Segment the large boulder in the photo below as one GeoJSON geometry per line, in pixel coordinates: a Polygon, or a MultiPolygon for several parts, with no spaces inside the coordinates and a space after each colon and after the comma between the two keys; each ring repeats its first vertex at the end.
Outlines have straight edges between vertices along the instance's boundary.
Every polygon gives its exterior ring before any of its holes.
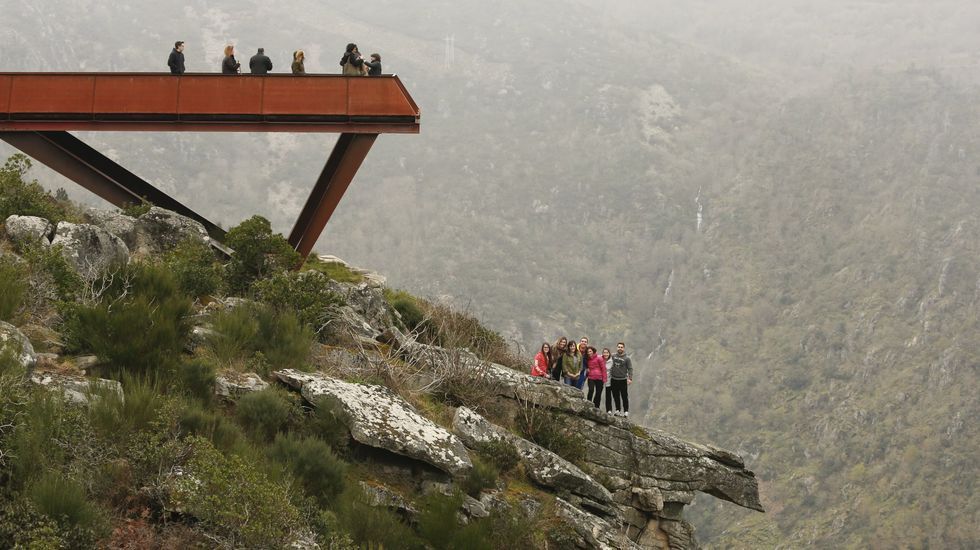
{"type": "Polygon", "coordinates": [[[426,463],[452,475],[461,475],[473,467],[464,444],[454,435],[417,413],[411,405],[384,386],[349,383],[319,374],[305,373],[288,369],[273,373],[277,378],[287,385],[300,391],[305,399],[316,406],[328,406],[341,417],[349,429],[353,438],[361,444],[386,450],[393,453],[426,463]]]}
{"type": "Polygon", "coordinates": [[[260,391],[268,388],[269,384],[263,380],[260,376],[254,373],[237,373],[229,372],[216,376],[214,386],[216,395],[225,398],[233,399],[249,393],[260,391]]]}
{"type": "Polygon", "coordinates": [[[613,500],[611,493],[599,483],[579,468],[556,454],[533,443],[510,433],[504,428],[494,425],[477,413],[465,407],[460,407],[456,412],[453,422],[453,429],[465,443],[474,448],[493,441],[504,441],[514,446],[525,465],[525,470],[529,477],[538,484],[556,491],[567,491],[605,505],[611,504],[613,500]]]}
{"type": "Polygon", "coordinates": [[[33,369],[37,361],[37,357],[30,341],[19,329],[8,323],[0,321],[0,353],[6,354],[11,353],[25,370],[29,372],[33,369]]]}
{"type": "Polygon", "coordinates": [[[121,239],[102,228],[91,224],[77,224],[66,222],[60,222],[57,227],[52,246],[60,246],[62,254],[78,273],[86,277],[90,277],[112,265],[125,264],[129,259],[129,249],[121,239]]]}
{"type": "Polygon", "coordinates": [[[93,397],[98,398],[99,393],[111,393],[123,400],[124,397],[122,386],[119,381],[103,379],[89,379],[82,376],[76,376],[51,372],[36,372],[31,375],[31,381],[38,385],[61,393],[67,401],[79,404],[87,404],[93,397]]]}
{"type": "Polygon", "coordinates": [[[642,548],[630,539],[624,529],[618,525],[581,510],[562,498],[555,498],[555,505],[556,516],[567,527],[561,531],[570,538],[569,542],[582,549],[619,550],[629,549],[630,550],[642,548]]]}
{"type": "Polygon", "coordinates": [[[134,253],[140,256],[150,256],[157,255],[172,249],[186,240],[194,240],[207,244],[211,242],[207,232],[201,223],[190,218],[159,207],[152,207],[148,212],[142,215],[136,220],[135,233],[136,247],[134,253]]]}
{"type": "Polygon", "coordinates": [[[99,209],[95,208],[89,208],[83,213],[83,217],[87,223],[101,227],[110,233],[119,237],[124,241],[130,250],[135,250],[137,245],[136,234],[136,227],[137,219],[119,212],[99,209]]]}
{"type": "Polygon", "coordinates": [[[7,236],[13,243],[19,247],[32,243],[38,243],[45,246],[49,245],[54,232],[55,228],[47,219],[33,216],[27,216],[11,215],[5,221],[5,228],[7,236]]]}

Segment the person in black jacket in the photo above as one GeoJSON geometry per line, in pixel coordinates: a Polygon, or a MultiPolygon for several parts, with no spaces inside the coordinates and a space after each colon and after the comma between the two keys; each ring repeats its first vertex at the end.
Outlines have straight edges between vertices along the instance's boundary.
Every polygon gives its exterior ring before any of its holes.
{"type": "Polygon", "coordinates": [[[222,62],[222,74],[236,74],[240,72],[240,63],[234,58],[234,46],[228,44],[224,49],[225,56],[222,62]]]}
{"type": "Polygon", "coordinates": [[[185,73],[184,54],[183,56],[184,42],[182,41],[176,41],[174,47],[174,48],[170,54],[167,63],[170,69],[171,74],[179,75],[185,73]]]}
{"type": "Polygon", "coordinates": [[[273,65],[270,58],[264,54],[264,48],[258,48],[257,54],[251,57],[249,63],[250,72],[254,74],[264,75],[273,69],[273,65]]]}
{"type": "Polygon", "coordinates": [[[349,76],[360,76],[364,75],[364,61],[355,43],[349,43],[346,48],[345,52],[340,61],[342,68],[342,74],[349,76]]]}
{"type": "Polygon", "coordinates": [[[382,68],[380,55],[377,53],[372,53],[370,56],[370,61],[365,61],[365,64],[368,68],[368,76],[380,76],[382,73],[382,68]]]}

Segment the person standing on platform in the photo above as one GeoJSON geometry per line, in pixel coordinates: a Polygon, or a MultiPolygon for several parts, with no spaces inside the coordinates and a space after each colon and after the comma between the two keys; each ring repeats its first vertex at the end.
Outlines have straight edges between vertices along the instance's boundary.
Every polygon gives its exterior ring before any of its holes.
{"type": "Polygon", "coordinates": [[[342,68],[342,74],[346,76],[364,76],[364,61],[355,43],[349,43],[343,56],[340,61],[342,68]]]}
{"type": "Polygon", "coordinates": [[[381,76],[382,72],[382,68],[380,55],[377,53],[372,53],[370,56],[370,61],[365,61],[365,64],[368,69],[368,76],[381,76]]]}
{"type": "Polygon", "coordinates": [[[613,400],[615,403],[615,410],[614,415],[628,417],[629,408],[628,387],[632,382],[633,374],[632,359],[625,354],[625,345],[622,341],[617,344],[617,352],[612,358],[612,368],[609,374],[613,400]]]}
{"type": "Polygon", "coordinates": [[[176,41],[174,47],[174,48],[170,54],[167,63],[170,69],[171,74],[179,75],[184,74],[185,70],[184,53],[183,55],[184,45],[184,41],[176,41]]]}
{"type": "Polygon", "coordinates": [[[304,63],[305,57],[305,53],[301,50],[296,50],[293,55],[293,61],[291,67],[292,74],[297,75],[305,75],[305,67],[304,63]]]}
{"type": "Polygon", "coordinates": [[[534,359],[534,363],[531,370],[531,375],[537,377],[547,377],[549,373],[549,365],[551,362],[551,346],[546,342],[542,344],[540,351],[536,355],[534,359]]]}
{"type": "Polygon", "coordinates": [[[241,64],[235,59],[234,52],[234,45],[227,45],[224,49],[224,58],[221,66],[222,74],[237,74],[240,72],[241,64]]]}
{"type": "Polygon", "coordinates": [[[264,75],[273,69],[273,65],[270,58],[264,54],[264,48],[258,48],[257,53],[249,59],[249,67],[251,74],[264,75]]]}
{"type": "Polygon", "coordinates": [[[588,399],[594,404],[595,408],[599,409],[602,396],[603,388],[608,376],[605,361],[602,356],[597,353],[597,349],[592,346],[587,346],[587,365],[588,399]]]}
{"type": "Polygon", "coordinates": [[[561,379],[562,375],[562,359],[568,347],[568,339],[562,335],[553,347],[550,369],[551,379],[557,381],[561,379]]]}

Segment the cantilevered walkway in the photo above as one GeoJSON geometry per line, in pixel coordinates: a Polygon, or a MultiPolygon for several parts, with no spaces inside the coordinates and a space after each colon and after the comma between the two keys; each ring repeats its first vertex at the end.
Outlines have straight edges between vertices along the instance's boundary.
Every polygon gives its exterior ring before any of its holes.
{"type": "Polygon", "coordinates": [[[232,132],[314,132],[341,133],[288,239],[303,256],[308,255],[379,133],[420,133],[420,110],[397,76],[351,77],[336,75],[249,75],[126,73],[0,73],[0,138],[63,175],[119,207],[144,200],[199,220],[213,237],[220,240],[225,234],[219,227],[73,136],[69,131],[232,132]]]}

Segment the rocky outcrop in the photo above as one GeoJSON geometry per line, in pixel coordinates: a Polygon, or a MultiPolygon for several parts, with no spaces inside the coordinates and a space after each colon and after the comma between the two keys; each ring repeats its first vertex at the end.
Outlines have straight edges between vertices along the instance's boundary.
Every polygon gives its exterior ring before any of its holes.
{"type": "Polygon", "coordinates": [[[625,530],[610,522],[584,511],[561,498],[557,498],[555,502],[556,514],[558,518],[562,520],[566,527],[562,534],[571,538],[570,542],[574,543],[576,547],[584,549],[617,550],[634,549],[638,550],[642,548],[629,537],[625,530]]]}
{"type": "Polygon", "coordinates": [[[93,398],[98,398],[99,394],[105,393],[114,394],[120,398],[124,398],[122,385],[118,381],[103,379],[90,379],[80,376],[76,376],[51,372],[38,372],[31,375],[31,381],[40,386],[60,392],[68,401],[80,404],[86,404],[93,398]]]}
{"type": "Polygon", "coordinates": [[[206,244],[210,244],[210,239],[204,227],[200,222],[174,212],[157,207],[152,207],[149,211],[138,218],[135,224],[135,245],[134,254],[141,256],[150,256],[157,255],[172,249],[182,242],[189,240],[195,240],[206,244]]]}
{"type": "Polygon", "coordinates": [[[50,244],[50,240],[54,233],[55,227],[46,219],[33,216],[25,216],[11,215],[5,221],[5,230],[8,237],[16,246],[22,247],[31,243],[36,243],[46,246],[50,244]]]}
{"type": "Polygon", "coordinates": [[[452,475],[460,475],[471,469],[472,464],[465,446],[458,438],[419,414],[410,405],[384,386],[356,384],[337,380],[323,375],[305,373],[293,370],[283,370],[274,373],[277,378],[287,385],[301,392],[305,399],[316,406],[326,406],[343,418],[354,440],[364,445],[381,449],[426,463],[452,475]]]}
{"type": "Polygon", "coordinates": [[[216,376],[214,387],[215,395],[229,399],[236,398],[245,394],[263,390],[269,387],[268,383],[255,373],[227,373],[216,376]]]}
{"type": "Polygon", "coordinates": [[[473,448],[492,441],[504,441],[514,446],[525,465],[525,471],[532,480],[542,486],[558,492],[569,492],[588,499],[601,505],[611,505],[614,499],[608,490],[576,466],[552,452],[513,434],[502,428],[491,423],[480,415],[465,407],[460,407],[456,412],[453,422],[453,429],[467,445],[473,448]]]}
{"type": "Polygon", "coordinates": [[[125,243],[118,237],[97,226],[88,224],[75,224],[67,222],[59,222],[52,245],[60,247],[62,255],[77,272],[86,277],[93,276],[100,271],[112,265],[125,264],[129,259],[129,250],[125,243]]]}
{"type": "Polygon", "coordinates": [[[95,208],[89,208],[83,213],[83,217],[87,223],[101,227],[110,233],[120,237],[131,251],[135,250],[137,246],[136,229],[137,219],[133,217],[114,211],[103,210],[95,208]]]}
{"type": "Polygon", "coordinates": [[[23,368],[28,372],[33,369],[37,361],[37,357],[30,341],[22,332],[12,325],[6,322],[0,321],[0,353],[5,354],[9,353],[13,355],[23,368]]]}

